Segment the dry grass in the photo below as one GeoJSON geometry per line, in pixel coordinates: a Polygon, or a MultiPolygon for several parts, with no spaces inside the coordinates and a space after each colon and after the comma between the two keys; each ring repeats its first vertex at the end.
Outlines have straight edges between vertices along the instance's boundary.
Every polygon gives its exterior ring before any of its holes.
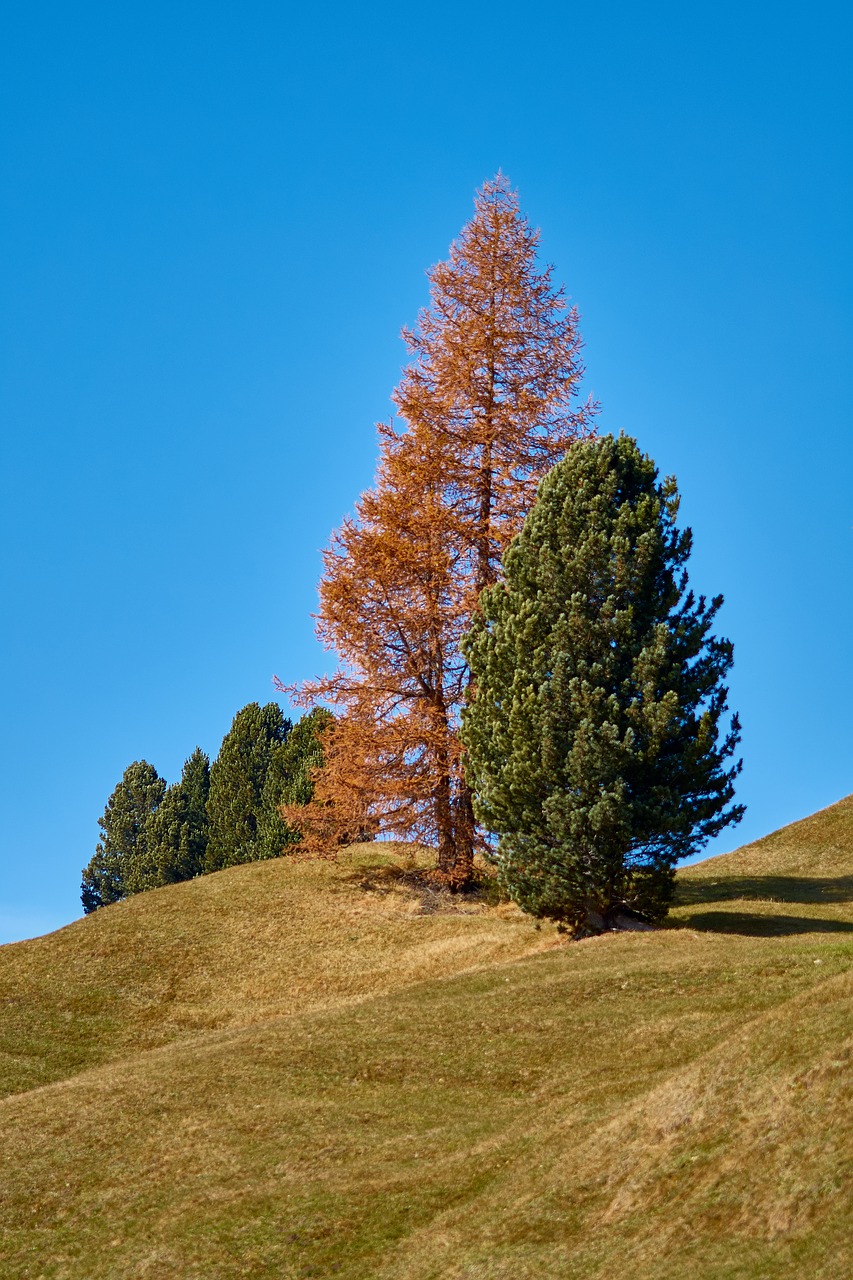
{"type": "Polygon", "coordinates": [[[488,907],[480,894],[454,896],[428,888],[415,873],[428,859],[409,846],[355,846],[337,863],[276,861],[251,864],[132,898],[45,937],[0,948],[0,1097],[66,1077],[98,1063],[224,1027],[240,1026],[357,1000],[423,980],[529,954],[557,944],[556,931],[546,926],[537,931],[533,922],[511,906],[488,907]]]}
{"type": "Polygon", "coordinates": [[[853,804],[850,800],[747,849],[686,871],[671,926],[657,933],[614,935],[569,945],[514,913],[477,902],[432,902],[413,876],[394,872],[392,858],[366,846],[338,867],[264,863],[150,894],[39,941],[0,950],[3,992],[17,991],[12,1036],[33,1025],[25,1068],[15,1059],[18,1082],[56,1080],[0,1103],[0,1150],[4,1155],[0,1276],[69,1280],[338,1276],[366,1280],[522,1280],[527,1277],[741,1278],[846,1280],[853,1272],[849,1235],[851,1191],[850,1081],[853,804]],[[64,1015],[95,998],[89,1020],[64,1015]]]}

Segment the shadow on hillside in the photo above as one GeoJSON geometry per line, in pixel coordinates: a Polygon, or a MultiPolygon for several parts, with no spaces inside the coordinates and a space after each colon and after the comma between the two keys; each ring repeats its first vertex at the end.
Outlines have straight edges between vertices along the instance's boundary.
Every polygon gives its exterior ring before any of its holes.
{"type": "Polygon", "coordinates": [[[853,877],[815,878],[769,877],[733,877],[716,880],[704,879],[678,879],[675,905],[694,905],[737,900],[758,900],[765,902],[816,904],[832,904],[853,902],[853,877]]]}
{"type": "Polygon", "coordinates": [[[853,933],[853,923],[825,918],[774,914],[764,914],[736,911],[702,911],[678,919],[676,927],[704,931],[758,937],[785,936],[814,933],[853,933]]]}
{"type": "Polygon", "coordinates": [[[455,891],[437,880],[433,870],[411,866],[391,865],[362,868],[342,877],[343,881],[356,886],[363,891],[383,896],[402,890],[418,900],[421,914],[468,914],[480,907],[494,905],[503,900],[491,876],[483,873],[463,889],[455,891]]]}

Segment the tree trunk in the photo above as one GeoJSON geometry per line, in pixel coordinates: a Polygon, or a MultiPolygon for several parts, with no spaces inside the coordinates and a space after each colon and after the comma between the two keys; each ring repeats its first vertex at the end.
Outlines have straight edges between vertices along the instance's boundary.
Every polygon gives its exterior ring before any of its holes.
{"type": "Polygon", "coordinates": [[[454,880],[457,887],[463,888],[471,882],[473,875],[474,842],[475,822],[471,790],[467,783],[462,781],[456,804],[456,814],[455,835],[456,857],[454,869],[454,880]]]}
{"type": "Polygon", "coordinates": [[[453,879],[456,861],[456,850],[454,836],[451,797],[451,781],[446,753],[442,753],[441,769],[434,791],[434,809],[435,821],[438,837],[437,860],[437,869],[441,877],[449,882],[453,879]]]}
{"type": "MultiPolygon", "coordinates": [[[[487,586],[491,585],[494,579],[491,563],[491,517],[493,496],[492,489],[492,445],[490,439],[484,444],[479,479],[479,490],[477,548],[477,563],[475,583],[477,595],[487,586]]],[[[490,421],[487,428],[491,429],[490,421]]]]}

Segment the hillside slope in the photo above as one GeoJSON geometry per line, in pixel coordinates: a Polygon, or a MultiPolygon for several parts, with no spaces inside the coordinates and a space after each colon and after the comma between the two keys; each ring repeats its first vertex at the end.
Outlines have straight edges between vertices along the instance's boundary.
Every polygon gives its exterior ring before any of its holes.
{"type": "Polygon", "coordinates": [[[679,874],[679,902],[684,908],[674,913],[679,922],[746,933],[779,934],[814,931],[817,927],[833,932],[837,923],[849,918],[848,905],[853,894],[853,795],[827,808],[737,850],[683,869],[679,874]],[[723,915],[718,912],[719,903],[726,903],[723,915]],[[793,912],[784,904],[797,906],[793,912]]]}
{"type": "MultiPolygon", "coordinates": [[[[209,967],[215,960],[178,903],[182,886],[152,894],[81,923],[90,933],[133,919],[145,965],[113,959],[127,986],[111,1014],[116,1035],[101,1063],[0,1102],[0,1147],[6,1171],[0,1214],[0,1276],[71,1280],[342,1276],[402,1280],[539,1277],[759,1277],[846,1279],[853,1271],[849,1233],[853,1156],[850,1118],[853,924],[853,799],[741,851],[686,870],[670,926],[656,933],[613,935],[569,945],[522,919],[481,907],[471,915],[414,914],[425,904],[390,871],[368,869],[378,850],[360,850],[356,865],[316,866],[285,946],[271,925],[259,935],[230,919],[298,872],[280,862],[210,876],[221,915],[205,907],[230,942],[206,988],[186,957],[188,935],[209,967]],[[156,987],[158,965],[174,977],[164,1044],[134,1042],[133,1002],[156,987]],[[221,1021],[206,1028],[179,1021],[205,1008],[221,1021]],[[290,964],[302,975],[282,985],[290,964]]],[[[99,955],[74,927],[41,941],[36,1011],[47,1027],[60,1005],[49,1000],[51,964],[73,974],[81,1001],[99,955]]]]}
{"type": "Polygon", "coordinates": [[[411,983],[554,946],[556,933],[549,926],[537,931],[533,922],[511,907],[490,908],[463,900],[451,915],[443,898],[418,888],[404,869],[416,866],[416,853],[401,846],[356,846],[337,863],[278,860],[250,864],[130,898],[44,937],[0,947],[0,1096],[46,1084],[102,1062],[223,1027],[243,1025],[354,1000],[411,983]]]}

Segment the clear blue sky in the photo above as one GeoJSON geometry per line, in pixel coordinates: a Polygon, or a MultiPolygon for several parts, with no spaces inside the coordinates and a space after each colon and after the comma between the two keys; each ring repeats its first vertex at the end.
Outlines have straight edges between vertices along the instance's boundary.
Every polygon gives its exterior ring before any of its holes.
{"type": "Polygon", "coordinates": [[[4,714],[1,769],[0,941],[42,932],[78,916],[80,870],[92,854],[105,801],[128,762],[144,756],[172,782],[197,742],[212,755],[240,705],[273,697],[272,673],[298,680],[326,664],[311,630],[320,548],[373,475],[376,420],[386,416],[405,353],[397,333],[427,299],[425,275],[470,214],[474,189],[502,166],[542,235],[543,252],[581,310],[589,388],[603,403],[602,428],[629,431],[682,486],[684,519],[694,527],[696,586],[727,596],[721,626],[736,644],[733,700],[744,718],[743,827],[718,852],[853,792],[850,714],[853,703],[853,503],[851,205],[851,9],[837,5],[655,3],[383,6],[161,3],[82,3],[9,9],[0,54],[2,113],[2,562],[4,714]]]}

